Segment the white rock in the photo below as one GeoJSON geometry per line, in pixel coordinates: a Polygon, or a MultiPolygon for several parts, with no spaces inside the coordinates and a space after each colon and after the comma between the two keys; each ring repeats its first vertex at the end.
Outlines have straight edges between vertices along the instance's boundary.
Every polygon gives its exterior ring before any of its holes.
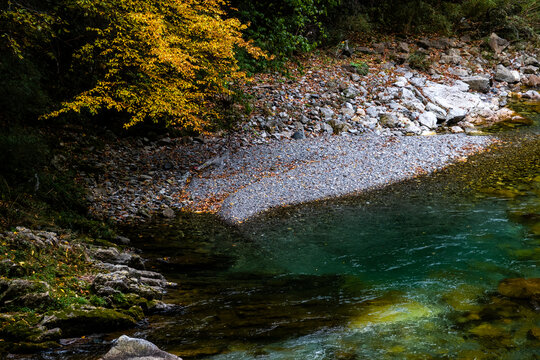
{"type": "Polygon", "coordinates": [[[446,119],[447,113],[445,110],[438,106],[430,102],[426,106],[426,111],[434,112],[437,118],[437,119],[441,120],[446,119]]]}
{"type": "Polygon", "coordinates": [[[420,115],[419,120],[418,120],[420,124],[425,126],[429,128],[429,129],[433,129],[437,127],[437,117],[435,113],[433,112],[429,112],[429,111],[420,115]]]}
{"type": "Polygon", "coordinates": [[[402,98],[407,99],[414,99],[416,98],[413,91],[410,90],[406,88],[403,88],[402,91],[402,98]]]}
{"type": "Polygon", "coordinates": [[[451,132],[454,133],[460,133],[464,132],[463,128],[462,128],[459,126],[452,126],[450,129],[451,132]]]}
{"type": "Polygon", "coordinates": [[[479,94],[466,92],[462,90],[463,86],[459,84],[456,86],[449,86],[431,82],[430,81],[423,90],[424,95],[432,102],[441,108],[448,109],[447,120],[454,121],[464,117],[467,113],[471,112],[475,113],[484,109],[491,109],[495,108],[495,105],[489,102],[484,102],[479,94]]]}

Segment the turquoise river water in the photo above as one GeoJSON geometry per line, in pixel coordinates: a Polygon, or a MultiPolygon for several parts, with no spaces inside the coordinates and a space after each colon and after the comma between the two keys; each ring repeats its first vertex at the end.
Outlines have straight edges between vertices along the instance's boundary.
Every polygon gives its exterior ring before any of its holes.
{"type": "MultiPolygon", "coordinates": [[[[534,302],[505,298],[497,293],[498,282],[505,278],[540,277],[540,165],[534,151],[525,157],[530,161],[516,174],[505,176],[481,189],[462,191],[462,183],[446,186],[456,175],[418,183],[414,180],[366,196],[305,205],[269,213],[237,228],[224,225],[210,215],[184,214],[175,223],[155,224],[132,230],[130,236],[150,259],[148,265],[163,272],[168,279],[178,283],[165,300],[180,305],[175,313],[151,316],[147,325],[128,334],[149,339],[163,349],[189,359],[475,359],[540,359],[540,341],[533,335],[540,326],[540,306],[534,302]]],[[[537,129],[526,133],[537,143],[537,129]]]]}

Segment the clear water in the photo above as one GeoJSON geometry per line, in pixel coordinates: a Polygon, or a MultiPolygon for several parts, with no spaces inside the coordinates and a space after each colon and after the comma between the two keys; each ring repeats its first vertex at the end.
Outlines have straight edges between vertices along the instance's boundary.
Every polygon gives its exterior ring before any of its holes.
{"type": "MultiPolygon", "coordinates": [[[[188,359],[533,359],[540,358],[540,342],[531,337],[530,330],[540,326],[540,315],[537,304],[507,299],[497,294],[497,285],[503,278],[540,277],[540,164],[533,150],[534,159],[522,167],[519,174],[510,174],[490,185],[488,194],[459,190],[466,182],[446,187],[444,183],[462,175],[458,172],[444,179],[394,186],[372,196],[305,205],[275,212],[256,219],[238,229],[228,227],[205,216],[186,215],[177,225],[162,224],[139,230],[140,246],[154,257],[153,264],[179,285],[165,300],[182,305],[175,315],[153,316],[147,328],[135,331],[134,335],[147,338],[166,350],[188,359]]],[[[520,136],[537,137],[537,127],[520,129],[520,136]]]]}
{"type": "MultiPolygon", "coordinates": [[[[507,299],[497,295],[497,285],[501,279],[519,277],[540,277],[540,164],[534,150],[526,155],[529,160],[519,173],[496,179],[489,192],[462,191],[468,180],[462,180],[460,170],[441,179],[400,184],[368,196],[288,208],[255,219],[239,228],[226,226],[209,215],[185,214],[174,224],[154,224],[145,228],[132,229],[130,236],[151,260],[148,264],[179,284],[164,300],[181,305],[176,313],[150,317],[148,326],[131,331],[131,335],[147,338],[165,350],[191,359],[540,359],[540,342],[531,337],[530,330],[540,326],[539,304],[507,299]]],[[[534,138],[538,128],[519,130],[534,138]]]]}
{"type": "Polygon", "coordinates": [[[176,255],[189,256],[189,251],[204,264],[210,258],[219,265],[216,270],[169,270],[169,276],[180,284],[169,300],[184,305],[179,315],[151,318],[151,327],[136,333],[185,358],[240,359],[304,359],[453,358],[468,354],[495,354],[508,358],[527,358],[539,351],[524,335],[529,328],[540,325],[540,317],[533,315],[512,322],[492,321],[512,335],[505,346],[494,346],[492,337],[471,336],[468,330],[486,321],[460,326],[458,319],[465,314],[479,310],[502,279],[510,277],[539,277],[538,257],[515,256],[536,250],[539,240],[528,227],[509,219],[509,200],[497,198],[461,201],[459,197],[446,197],[443,193],[423,196],[401,196],[391,203],[367,204],[338,204],[305,208],[257,221],[237,234],[224,233],[202,247],[177,248],[178,254],[169,249],[166,257],[171,267],[176,255]]]}

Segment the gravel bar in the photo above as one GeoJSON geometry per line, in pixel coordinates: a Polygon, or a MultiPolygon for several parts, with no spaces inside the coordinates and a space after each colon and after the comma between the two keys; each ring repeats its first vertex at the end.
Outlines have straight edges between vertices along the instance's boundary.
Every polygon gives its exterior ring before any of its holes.
{"type": "Polygon", "coordinates": [[[227,156],[218,167],[207,169],[193,178],[187,189],[195,203],[211,198],[218,199],[222,203],[218,213],[226,222],[239,223],[257,214],[272,208],[351,194],[387,185],[420,175],[430,173],[464,157],[482,150],[494,142],[494,138],[487,136],[469,136],[462,134],[452,134],[432,136],[380,136],[368,134],[358,137],[337,137],[337,136],[275,142],[247,147],[227,156]]]}

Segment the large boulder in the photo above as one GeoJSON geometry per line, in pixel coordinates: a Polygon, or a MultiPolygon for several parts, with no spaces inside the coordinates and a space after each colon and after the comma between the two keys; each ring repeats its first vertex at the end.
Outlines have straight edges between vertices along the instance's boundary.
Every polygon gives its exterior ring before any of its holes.
{"type": "Polygon", "coordinates": [[[18,307],[27,307],[34,308],[42,306],[46,306],[53,303],[54,301],[49,293],[50,287],[46,282],[34,280],[16,279],[12,280],[8,279],[0,279],[0,307],[8,307],[15,304],[18,307]]]}
{"type": "Polygon", "coordinates": [[[516,70],[511,70],[502,65],[498,65],[495,72],[494,79],[498,81],[503,81],[509,83],[516,83],[520,81],[521,80],[520,73],[516,70]]]}
{"type": "Polygon", "coordinates": [[[109,272],[96,275],[92,283],[92,287],[95,292],[102,296],[108,296],[120,293],[129,294],[127,293],[135,294],[150,300],[155,299],[160,299],[166,291],[167,287],[173,286],[176,284],[167,282],[165,278],[160,274],[155,272],[142,270],[137,270],[124,265],[102,264],[98,266],[109,272]]]}
{"type": "Polygon", "coordinates": [[[173,355],[161,350],[155,345],[147,340],[136,338],[131,338],[125,335],[123,335],[115,341],[115,343],[108,353],[103,356],[100,360],[182,360],[180,357],[173,355]]]}
{"type": "Polygon", "coordinates": [[[495,105],[482,100],[479,94],[467,92],[465,89],[466,84],[462,83],[451,86],[430,82],[428,82],[423,90],[424,95],[434,104],[443,109],[447,112],[446,123],[455,123],[463,119],[468,113],[476,113],[488,109],[495,110],[495,105]]]}

